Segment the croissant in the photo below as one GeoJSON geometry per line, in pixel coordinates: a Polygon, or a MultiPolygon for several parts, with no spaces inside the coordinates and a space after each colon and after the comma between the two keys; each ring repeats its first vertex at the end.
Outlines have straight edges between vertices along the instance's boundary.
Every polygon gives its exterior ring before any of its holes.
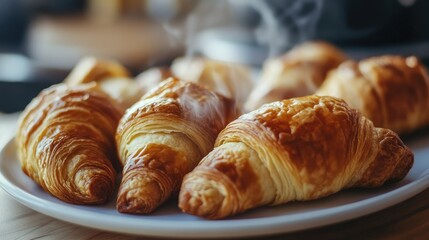
{"type": "Polygon", "coordinates": [[[102,91],[103,91],[109,95],[121,105],[124,110],[139,100],[143,94],[135,81],[131,79],[131,75],[127,69],[119,63],[115,61],[106,59],[102,59],[91,57],[87,57],[78,62],[78,63],[64,81],[64,83],[72,86],[84,83],[93,82],[97,82],[102,91]]]}
{"type": "Polygon", "coordinates": [[[372,120],[375,126],[391,129],[399,134],[408,133],[429,123],[429,78],[425,68],[416,57],[409,57],[405,58],[398,56],[381,56],[367,59],[358,62],[352,61],[348,61],[342,64],[336,69],[330,73],[324,83],[316,93],[318,95],[327,95],[342,98],[351,106],[359,110],[363,115],[372,120]]]}
{"type": "Polygon", "coordinates": [[[168,67],[154,67],[148,69],[136,76],[136,81],[140,88],[143,93],[147,93],[148,92],[157,86],[163,81],[171,77],[173,77],[173,75],[168,67]]]}
{"type": "Polygon", "coordinates": [[[245,104],[245,109],[249,111],[253,110],[261,106],[262,104],[289,98],[309,95],[314,93],[323,82],[328,72],[337,66],[347,58],[338,48],[324,42],[308,42],[295,47],[284,55],[277,58],[270,58],[264,63],[260,79],[256,86],[250,94],[245,104]]]}
{"type": "Polygon", "coordinates": [[[178,192],[183,176],[194,168],[198,163],[213,147],[214,142],[218,134],[236,115],[231,100],[226,98],[196,84],[183,82],[176,79],[170,78],[148,93],[138,102],[130,108],[122,118],[117,129],[116,138],[120,161],[124,165],[123,176],[119,189],[117,200],[117,208],[120,213],[149,213],[153,211],[174,193],[178,192]]]}
{"type": "Polygon", "coordinates": [[[16,139],[17,145],[17,150],[23,171],[37,183],[47,192],[65,202],[76,204],[100,204],[105,202],[112,194],[114,190],[116,173],[113,164],[119,165],[115,148],[115,141],[114,136],[116,128],[122,113],[118,105],[107,95],[99,90],[94,83],[71,87],[63,84],[56,85],[42,91],[26,108],[20,117],[16,139]]]}
{"type": "Polygon", "coordinates": [[[178,58],[173,61],[171,68],[172,75],[182,80],[200,84],[211,90],[219,93],[234,100],[237,108],[242,111],[245,102],[253,86],[253,82],[249,68],[245,65],[223,62],[200,57],[192,58],[186,58],[178,58]]]}
{"type": "Polygon", "coordinates": [[[293,201],[305,201],[320,198],[350,187],[377,187],[387,182],[398,181],[406,175],[413,163],[413,153],[407,148],[396,134],[390,130],[381,128],[374,128],[372,122],[350,107],[342,100],[330,97],[306,96],[265,104],[259,109],[244,115],[229,124],[219,135],[216,141],[214,150],[207,155],[194,170],[184,177],[179,196],[179,206],[184,212],[210,219],[224,218],[257,207],[267,205],[278,205],[293,201]]]}

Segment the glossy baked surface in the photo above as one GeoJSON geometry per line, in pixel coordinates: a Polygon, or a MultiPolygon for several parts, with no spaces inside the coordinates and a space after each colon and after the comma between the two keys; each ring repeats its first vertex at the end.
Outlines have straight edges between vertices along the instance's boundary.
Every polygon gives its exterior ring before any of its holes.
{"type": "Polygon", "coordinates": [[[106,205],[98,206],[78,206],[65,203],[47,194],[21,171],[16,156],[16,148],[13,143],[9,143],[0,154],[0,185],[14,198],[23,204],[41,213],[82,226],[117,232],[147,236],[180,237],[238,237],[255,236],[289,232],[336,223],[355,218],[383,209],[410,198],[429,187],[429,163],[427,159],[429,155],[429,136],[421,136],[406,141],[415,154],[415,164],[405,179],[396,184],[371,190],[349,190],[335,194],[326,198],[304,203],[293,203],[282,206],[260,208],[225,220],[210,221],[182,213],[177,207],[177,202],[173,200],[162,206],[151,215],[145,216],[125,215],[117,212],[114,199],[110,200],[106,205]]]}

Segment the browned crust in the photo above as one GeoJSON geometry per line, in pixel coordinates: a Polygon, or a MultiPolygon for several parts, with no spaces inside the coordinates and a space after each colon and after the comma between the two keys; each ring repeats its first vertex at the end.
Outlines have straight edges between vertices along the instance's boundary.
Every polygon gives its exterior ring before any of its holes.
{"type": "MultiPolygon", "coordinates": [[[[218,134],[237,114],[232,100],[209,90],[197,84],[170,78],[162,83],[156,88],[147,93],[136,105],[131,107],[121,120],[116,135],[119,152],[128,151],[127,143],[123,143],[137,128],[140,132],[144,123],[160,117],[164,119],[164,124],[174,126],[182,123],[183,129],[175,129],[174,135],[170,132],[169,136],[187,145],[187,149],[177,149],[169,143],[158,144],[157,140],[149,141],[142,146],[136,147],[121,158],[125,166],[123,172],[123,177],[118,195],[117,208],[120,212],[129,213],[149,213],[153,211],[168,198],[174,191],[178,191],[184,175],[192,170],[200,159],[210,151],[218,134]],[[194,139],[188,129],[198,129],[203,138],[194,139]],[[188,155],[199,159],[187,159],[188,155]],[[204,145],[204,149],[199,147],[204,145]]],[[[165,126],[166,129],[171,129],[171,126],[165,126]]]]}
{"type": "Polygon", "coordinates": [[[313,96],[289,99],[265,105],[257,110],[244,115],[229,124],[219,135],[214,150],[205,157],[197,168],[185,176],[179,198],[179,206],[184,212],[211,219],[224,218],[262,205],[281,204],[291,201],[305,201],[320,198],[350,187],[378,187],[388,182],[395,182],[404,178],[413,164],[413,154],[393,131],[374,127],[371,121],[362,116],[358,111],[349,107],[344,100],[332,97],[313,96]]]}
{"type": "Polygon", "coordinates": [[[105,202],[111,195],[114,189],[115,171],[111,164],[119,166],[115,148],[114,133],[122,112],[113,100],[105,94],[99,91],[93,84],[70,87],[63,84],[59,84],[42,91],[26,108],[21,115],[16,139],[19,158],[24,172],[44,188],[47,192],[64,201],[76,204],[97,204],[105,202]]]}
{"type": "Polygon", "coordinates": [[[429,120],[428,112],[429,106],[429,78],[425,68],[416,57],[409,57],[405,58],[400,56],[386,55],[385,56],[375,57],[356,62],[351,61],[341,64],[337,69],[332,72],[316,94],[323,95],[329,95],[342,98],[349,104],[360,111],[367,117],[372,120],[377,127],[389,128],[400,134],[408,133],[423,126],[428,124],[429,120]],[[337,87],[337,91],[332,90],[337,87]]]}

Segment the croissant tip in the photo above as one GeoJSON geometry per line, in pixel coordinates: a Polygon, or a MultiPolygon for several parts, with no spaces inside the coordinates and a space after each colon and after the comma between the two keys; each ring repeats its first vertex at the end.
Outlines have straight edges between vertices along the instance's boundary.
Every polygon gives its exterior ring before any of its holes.
{"type": "Polygon", "coordinates": [[[404,147],[402,153],[401,157],[399,159],[398,163],[395,168],[388,182],[397,182],[405,178],[408,173],[413,165],[414,161],[414,155],[412,151],[407,147],[404,147]]]}
{"type": "Polygon", "coordinates": [[[220,215],[221,211],[219,211],[222,207],[225,197],[219,190],[219,189],[212,185],[208,182],[203,182],[197,183],[189,182],[183,184],[179,197],[179,208],[184,212],[189,214],[198,216],[209,219],[216,219],[224,217],[220,215]]]}
{"type": "Polygon", "coordinates": [[[123,198],[123,199],[117,201],[117,208],[118,212],[122,213],[135,214],[147,214],[151,213],[157,208],[158,204],[154,202],[149,199],[137,198],[130,198],[132,199],[123,198]]]}
{"type": "MultiPolygon", "coordinates": [[[[81,179],[77,180],[76,185],[79,192],[72,194],[67,194],[59,196],[53,195],[64,201],[75,204],[84,204],[97,205],[101,204],[106,203],[108,199],[109,199],[113,192],[114,186],[113,180],[107,177],[101,176],[97,177],[93,176],[87,179],[81,179]]],[[[47,188],[46,191],[50,191],[47,188]]]]}
{"type": "Polygon", "coordinates": [[[169,197],[171,193],[171,189],[167,189],[160,186],[158,182],[154,181],[148,181],[144,185],[131,188],[127,188],[127,186],[122,186],[119,191],[116,206],[118,211],[122,213],[139,214],[145,214],[152,213],[159,206],[169,197]]]}
{"type": "Polygon", "coordinates": [[[86,189],[87,194],[84,194],[83,198],[82,199],[82,203],[87,204],[102,204],[106,202],[112,194],[114,186],[110,179],[107,179],[103,177],[95,177],[91,179],[90,179],[86,185],[87,186],[83,189],[86,189]]]}

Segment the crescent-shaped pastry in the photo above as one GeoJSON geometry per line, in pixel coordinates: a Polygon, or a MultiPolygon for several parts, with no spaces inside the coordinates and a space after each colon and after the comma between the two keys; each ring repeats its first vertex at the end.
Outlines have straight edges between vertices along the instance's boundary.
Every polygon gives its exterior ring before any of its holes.
{"type": "Polygon", "coordinates": [[[261,106],[262,104],[294,97],[306,96],[314,93],[323,82],[328,72],[337,66],[347,58],[338,48],[324,42],[308,42],[295,47],[284,55],[276,58],[270,58],[264,63],[261,76],[259,81],[247,100],[244,108],[249,111],[253,110],[261,106]]]}
{"type": "Polygon", "coordinates": [[[307,201],[330,195],[346,188],[359,187],[377,187],[389,182],[401,180],[409,171],[413,163],[413,154],[393,131],[381,128],[375,128],[372,123],[357,111],[351,108],[342,100],[331,97],[308,96],[265,104],[260,108],[242,116],[228,125],[218,136],[214,150],[207,155],[194,170],[184,177],[179,196],[179,206],[184,212],[210,219],[224,218],[257,207],[267,205],[278,205],[293,201],[307,201]]]}
{"type": "Polygon", "coordinates": [[[247,66],[239,64],[229,63],[200,57],[188,58],[182,57],[184,58],[178,58],[174,60],[171,69],[173,76],[182,80],[200,84],[212,90],[234,100],[237,108],[243,112],[243,106],[253,86],[253,82],[250,70],[247,66]]]}
{"type": "Polygon", "coordinates": [[[120,158],[123,165],[123,176],[120,186],[117,199],[117,208],[120,213],[149,213],[153,211],[173,194],[178,192],[183,176],[194,168],[205,155],[212,150],[214,142],[218,134],[235,116],[233,101],[194,83],[185,82],[170,78],[148,93],[128,110],[121,120],[116,135],[117,145],[120,158]]]}
{"type": "Polygon", "coordinates": [[[115,146],[115,131],[122,113],[118,105],[107,95],[99,90],[94,83],[70,87],[63,84],[59,84],[42,91],[26,108],[20,117],[18,130],[16,138],[18,154],[23,171],[46,191],[63,201],[75,204],[97,204],[104,203],[112,194],[114,190],[116,173],[113,165],[119,166],[115,146]]]}
{"type": "Polygon", "coordinates": [[[121,105],[124,110],[139,100],[143,94],[138,85],[131,77],[131,75],[127,69],[118,62],[113,60],[96,58],[94,57],[86,57],[79,61],[63,82],[71,86],[72,86],[84,83],[97,82],[100,89],[109,95],[121,105]]]}
{"type": "Polygon", "coordinates": [[[325,95],[332,96],[344,99],[350,106],[359,110],[363,115],[372,120],[375,126],[391,129],[399,134],[408,133],[429,124],[429,77],[426,69],[416,57],[406,57],[385,55],[362,60],[358,62],[352,61],[348,61],[342,64],[330,73],[324,83],[316,93],[318,95],[325,95]]]}

